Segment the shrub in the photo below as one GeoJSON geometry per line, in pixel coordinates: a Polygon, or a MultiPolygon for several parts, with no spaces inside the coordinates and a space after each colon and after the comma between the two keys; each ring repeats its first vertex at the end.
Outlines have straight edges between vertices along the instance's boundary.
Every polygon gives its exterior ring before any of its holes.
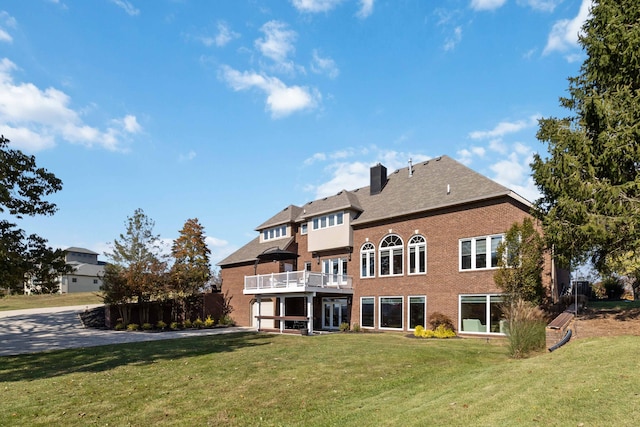
{"type": "Polygon", "coordinates": [[[229,326],[235,326],[235,321],[228,315],[226,315],[222,317],[219,322],[220,325],[229,326]]]}
{"type": "Polygon", "coordinates": [[[359,324],[358,323],[354,323],[352,329],[353,332],[361,332],[361,328],[359,324]]]}
{"type": "Polygon", "coordinates": [[[190,319],[186,319],[183,323],[183,327],[186,329],[190,328],[192,327],[192,323],[190,319]]]}
{"type": "Polygon", "coordinates": [[[414,332],[414,336],[417,337],[422,337],[422,335],[424,331],[425,330],[423,326],[419,325],[415,327],[414,332]]]}
{"type": "Polygon", "coordinates": [[[523,358],[528,356],[531,352],[543,349],[546,343],[545,331],[546,325],[544,314],[539,308],[521,299],[518,299],[503,307],[503,312],[506,318],[507,336],[509,343],[509,353],[512,358],[523,358]]]}
{"type": "Polygon", "coordinates": [[[166,329],[167,325],[164,321],[161,320],[156,323],[156,328],[162,330],[166,329]]]}
{"type": "Polygon", "coordinates": [[[453,321],[446,315],[442,313],[438,312],[433,312],[429,317],[429,324],[434,331],[440,326],[443,325],[448,329],[454,331],[455,329],[453,325],[453,321]]]}
{"type": "Polygon", "coordinates": [[[346,332],[350,330],[350,327],[349,323],[345,322],[344,322],[339,325],[339,330],[342,332],[346,332]]]}
{"type": "Polygon", "coordinates": [[[123,323],[119,322],[115,325],[114,329],[117,331],[121,331],[125,329],[125,325],[123,323]]]}
{"type": "Polygon", "coordinates": [[[154,327],[149,323],[143,323],[142,326],[142,330],[143,330],[147,331],[152,329],[154,327]]]}
{"type": "Polygon", "coordinates": [[[197,317],[192,323],[192,328],[197,329],[199,329],[203,327],[204,326],[204,322],[199,318],[201,317],[197,317]]]}
{"type": "Polygon", "coordinates": [[[611,300],[615,300],[620,299],[624,292],[624,286],[618,278],[612,277],[604,279],[602,284],[605,290],[607,297],[611,300]]]}
{"type": "Polygon", "coordinates": [[[456,336],[456,334],[453,330],[453,329],[448,327],[443,324],[441,324],[433,331],[434,333],[434,337],[437,338],[451,338],[456,336]]]}
{"type": "Polygon", "coordinates": [[[126,326],[126,327],[128,331],[135,331],[139,330],[139,325],[134,323],[131,323],[126,326]]]}
{"type": "Polygon", "coordinates": [[[207,328],[211,328],[215,325],[215,321],[216,320],[212,319],[211,315],[208,315],[206,319],[204,321],[204,327],[207,328]]]}
{"type": "Polygon", "coordinates": [[[172,322],[171,321],[170,328],[172,330],[177,330],[179,329],[179,325],[178,322],[174,322],[176,321],[172,322]]]}

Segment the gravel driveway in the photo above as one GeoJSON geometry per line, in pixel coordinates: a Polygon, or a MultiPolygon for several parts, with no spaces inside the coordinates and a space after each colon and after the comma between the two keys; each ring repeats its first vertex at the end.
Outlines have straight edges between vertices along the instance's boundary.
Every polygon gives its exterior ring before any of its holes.
{"type": "Polygon", "coordinates": [[[78,306],[6,311],[0,311],[0,356],[18,355],[52,350],[98,346],[102,345],[170,339],[207,335],[233,333],[243,331],[255,331],[255,329],[238,327],[177,331],[154,333],[101,330],[83,327],[78,314],[87,309],[96,308],[97,304],[88,306],[78,306]]]}

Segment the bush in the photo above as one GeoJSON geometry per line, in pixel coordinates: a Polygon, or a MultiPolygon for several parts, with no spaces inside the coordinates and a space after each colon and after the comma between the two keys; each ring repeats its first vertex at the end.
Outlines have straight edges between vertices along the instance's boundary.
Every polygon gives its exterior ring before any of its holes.
{"type": "Polygon", "coordinates": [[[509,342],[509,353],[512,358],[523,358],[528,356],[531,352],[541,350],[545,347],[546,341],[545,331],[546,323],[544,314],[539,308],[523,300],[519,299],[503,307],[503,312],[506,318],[507,337],[509,342]]]}
{"type": "Polygon", "coordinates": [[[125,325],[123,323],[119,322],[115,325],[114,329],[117,331],[123,331],[125,329],[125,325]]]}
{"type": "Polygon", "coordinates": [[[204,326],[204,322],[199,317],[194,321],[192,323],[192,328],[196,329],[200,329],[204,326]]]}
{"type": "Polygon", "coordinates": [[[183,327],[186,329],[188,329],[192,327],[192,323],[190,319],[186,319],[183,323],[183,327]]]}
{"type": "Polygon", "coordinates": [[[444,324],[444,327],[453,331],[455,330],[453,322],[449,317],[442,313],[438,312],[433,312],[429,317],[429,324],[434,331],[440,326],[444,324]]]}
{"type": "Polygon", "coordinates": [[[349,323],[345,322],[344,322],[339,325],[339,330],[342,332],[346,332],[350,330],[350,327],[349,323]]]}
{"type": "Polygon", "coordinates": [[[612,300],[616,300],[620,299],[624,292],[624,286],[618,278],[612,277],[604,279],[602,284],[605,290],[608,299],[612,300]]]}
{"type": "Polygon", "coordinates": [[[354,323],[352,329],[353,332],[361,332],[361,328],[359,324],[358,323],[354,323]]]}
{"type": "Polygon", "coordinates": [[[206,319],[204,321],[204,327],[207,328],[213,328],[215,324],[215,320],[213,319],[212,319],[211,315],[208,315],[206,319]]]}
{"type": "Polygon", "coordinates": [[[162,330],[166,329],[167,325],[164,321],[161,320],[156,323],[156,328],[162,330]]]}
{"type": "Polygon", "coordinates": [[[425,329],[423,326],[419,325],[415,327],[414,332],[414,336],[417,337],[422,337],[422,335],[425,330],[425,329]]]}
{"type": "Polygon", "coordinates": [[[219,324],[225,326],[235,326],[235,322],[229,315],[225,315],[220,319],[219,324]]]}
{"type": "Polygon", "coordinates": [[[139,330],[139,325],[134,323],[131,323],[126,326],[127,331],[135,331],[139,330]]]}
{"type": "Polygon", "coordinates": [[[152,329],[154,327],[149,323],[143,323],[142,326],[142,330],[143,330],[147,331],[152,329]]]}
{"type": "Polygon", "coordinates": [[[449,328],[443,324],[441,324],[433,330],[427,329],[420,325],[416,326],[414,332],[414,336],[421,338],[437,338],[441,339],[455,337],[456,333],[450,328],[449,328]]]}
{"type": "Polygon", "coordinates": [[[171,330],[176,330],[180,329],[180,327],[178,323],[179,322],[171,322],[170,327],[171,330]]]}

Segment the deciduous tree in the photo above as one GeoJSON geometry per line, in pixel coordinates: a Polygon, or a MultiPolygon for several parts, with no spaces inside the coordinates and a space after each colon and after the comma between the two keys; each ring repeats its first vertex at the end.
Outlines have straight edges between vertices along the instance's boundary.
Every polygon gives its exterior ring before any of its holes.
{"type": "Polygon", "coordinates": [[[560,99],[561,105],[571,112],[567,118],[542,118],[537,138],[548,145],[548,156],[535,155],[532,165],[534,181],[543,195],[536,204],[549,245],[554,247],[555,255],[566,264],[591,256],[597,266],[603,267],[607,258],[640,249],[640,54],[640,3],[636,0],[596,0],[579,38],[586,55],[578,76],[569,79],[568,96],[560,99]]]}

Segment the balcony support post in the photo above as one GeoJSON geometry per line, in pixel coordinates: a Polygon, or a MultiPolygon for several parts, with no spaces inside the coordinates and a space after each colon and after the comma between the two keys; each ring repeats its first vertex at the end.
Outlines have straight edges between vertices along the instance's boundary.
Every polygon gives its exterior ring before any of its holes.
{"type": "Polygon", "coordinates": [[[307,316],[308,322],[307,320],[308,334],[310,337],[313,333],[313,294],[308,294],[306,298],[307,298],[307,316]]]}

